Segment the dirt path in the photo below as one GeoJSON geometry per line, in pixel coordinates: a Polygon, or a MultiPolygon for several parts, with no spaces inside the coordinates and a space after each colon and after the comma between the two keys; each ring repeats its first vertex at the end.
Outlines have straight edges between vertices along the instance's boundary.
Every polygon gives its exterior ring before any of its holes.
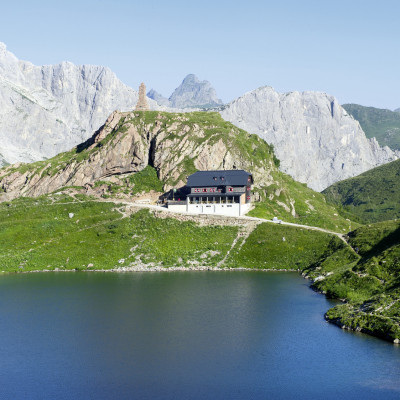
{"type": "Polygon", "coordinates": [[[236,237],[232,243],[231,247],[227,252],[225,256],[217,265],[218,268],[222,266],[225,262],[231,252],[235,247],[239,240],[242,239],[242,241],[239,246],[238,250],[240,250],[244,244],[251,233],[256,227],[260,222],[255,222],[253,221],[249,223],[244,225],[240,226],[236,237]]]}

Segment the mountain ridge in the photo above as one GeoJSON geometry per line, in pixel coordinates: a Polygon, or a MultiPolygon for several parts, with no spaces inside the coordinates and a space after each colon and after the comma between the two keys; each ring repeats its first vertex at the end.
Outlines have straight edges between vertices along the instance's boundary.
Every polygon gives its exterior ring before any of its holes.
{"type": "MultiPolygon", "coordinates": [[[[27,62],[18,60],[2,43],[0,50],[0,166],[12,163],[42,160],[69,149],[90,137],[114,110],[128,111],[133,109],[138,97],[137,92],[123,84],[109,68],[93,66],[76,66],[69,62],[39,67],[27,62]]],[[[294,179],[307,184],[314,189],[321,190],[335,182],[357,174],[398,157],[400,153],[396,153],[387,148],[381,149],[375,140],[367,141],[357,122],[346,117],[334,97],[316,92],[278,94],[272,88],[262,87],[246,94],[226,105],[220,105],[216,108],[224,118],[252,133],[257,134],[274,146],[283,171],[289,173],[294,179]]],[[[210,84],[206,81],[201,82],[191,73],[184,79],[185,85],[176,89],[175,101],[200,98],[203,92],[208,93],[207,101],[219,101],[213,88],[209,94],[210,84]],[[190,89],[190,85],[205,84],[199,93],[190,89]],[[185,84],[190,90],[186,91],[185,84]]],[[[158,105],[154,100],[148,99],[151,110],[175,111],[169,107],[158,105]]],[[[153,95],[166,99],[154,91],[153,95]]],[[[216,103],[203,105],[208,107],[216,103]]]]}

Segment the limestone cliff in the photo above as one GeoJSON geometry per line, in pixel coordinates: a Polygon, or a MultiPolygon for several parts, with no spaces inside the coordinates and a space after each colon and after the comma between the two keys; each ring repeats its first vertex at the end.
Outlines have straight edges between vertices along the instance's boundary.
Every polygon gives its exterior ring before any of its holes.
{"type": "Polygon", "coordinates": [[[294,92],[282,94],[277,92],[272,87],[262,87],[246,94],[227,105],[221,113],[222,117],[245,130],[258,135],[274,146],[276,155],[281,161],[280,168],[297,180],[304,183],[315,190],[321,191],[335,182],[357,175],[365,171],[398,158],[400,154],[393,151],[387,147],[381,148],[375,139],[367,139],[358,122],[351,117],[339,104],[335,98],[324,93],[312,92],[294,92]]]}
{"type": "MultiPolygon", "coordinates": [[[[115,110],[132,110],[138,99],[138,93],[121,82],[110,69],[99,66],[85,65],[79,66],[66,62],[55,65],[36,66],[29,62],[21,61],[6,49],[4,44],[0,42],[0,166],[9,163],[33,161],[45,159],[67,150],[90,137],[104,122],[108,115],[115,110]]],[[[156,102],[149,100],[150,108],[158,108],[156,102]]]]}

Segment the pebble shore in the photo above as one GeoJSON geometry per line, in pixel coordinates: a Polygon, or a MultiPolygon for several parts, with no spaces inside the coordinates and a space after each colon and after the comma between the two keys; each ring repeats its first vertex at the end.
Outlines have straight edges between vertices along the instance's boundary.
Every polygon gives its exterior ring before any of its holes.
{"type": "Polygon", "coordinates": [[[298,270],[292,269],[260,269],[239,267],[235,268],[223,267],[197,266],[183,267],[171,267],[153,266],[149,267],[141,266],[136,266],[132,267],[121,267],[108,270],[96,270],[99,272],[101,271],[106,272],[110,271],[111,272],[164,272],[187,271],[279,271],[294,272],[298,272],[298,270]]]}
{"type": "Polygon", "coordinates": [[[239,267],[235,268],[223,267],[222,268],[218,267],[203,266],[177,267],[148,266],[131,266],[129,267],[119,267],[108,269],[88,269],[84,270],[66,269],[62,269],[56,268],[53,270],[48,269],[28,271],[20,272],[23,273],[50,272],[116,272],[120,273],[131,272],[162,272],[193,271],[244,271],[285,272],[300,272],[296,269],[263,269],[249,268],[239,267]]]}

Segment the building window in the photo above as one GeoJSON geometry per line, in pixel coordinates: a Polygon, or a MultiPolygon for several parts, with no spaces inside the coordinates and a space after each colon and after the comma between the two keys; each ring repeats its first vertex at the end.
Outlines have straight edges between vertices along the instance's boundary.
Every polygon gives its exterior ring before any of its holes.
{"type": "Polygon", "coordinates": [[[203,192],[207,192],[207,188],[203,188],[202,192],[203,190],[203,192]]]}
{"type": "Polygon", "coordinates": [[[230,192],[233,192],[233,188],[228,188],[229,193],[230,192]]]}

